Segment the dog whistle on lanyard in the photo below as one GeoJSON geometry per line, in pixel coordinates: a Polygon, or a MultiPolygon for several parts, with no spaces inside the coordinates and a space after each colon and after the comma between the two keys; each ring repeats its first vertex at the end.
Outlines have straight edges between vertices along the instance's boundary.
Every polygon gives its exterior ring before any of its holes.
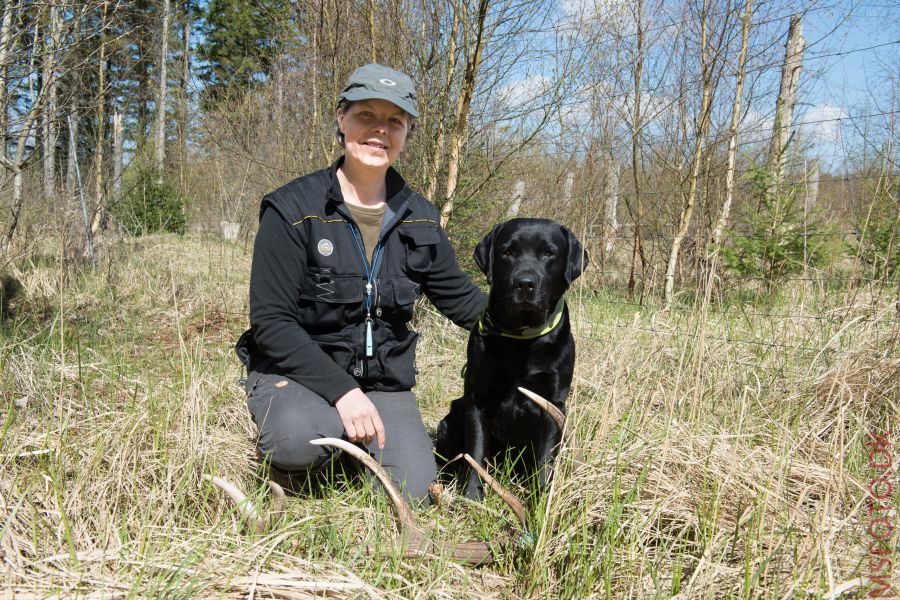
{"type": "MultiPolygon", "coordinates": [[[[378,270],[379,260],[383,251],[383,246],[379,243],[375,248],[373,252],[371,266],[368,262],[361,237],[354,225],[347,223],[354,238],[365,268],[367,281],[365,287],[366,298],[365,303],[366,313],[365,326],[366,330],[365,337],[365,347],[366,357],[370,358],[374,356],[373,331],[373,321],[371,317],[371,312],[373,305],[373,293],[377,284],[376,275],[378,270]]],[[[376,314],[379,314],[377,307],[376,308],[376,314]]]]}
{"type": "Polygon", "coordinates": [[[367,318],[365,322],[366,324],[366,357],[372,357],[373,355],[372,322],[372,318],[367,318]]]}
{"type": "MultiPolygon", "coordinates": [[[[373,348],[372,325],[373,321],[368,314],[365,320],[366,331],[365,344],[366,357],[372,357],[374,353],[373,348]]],[[[371,282],[366,284],[367,304],[369,306],[372,293],[373,287],[371,282]]]]}

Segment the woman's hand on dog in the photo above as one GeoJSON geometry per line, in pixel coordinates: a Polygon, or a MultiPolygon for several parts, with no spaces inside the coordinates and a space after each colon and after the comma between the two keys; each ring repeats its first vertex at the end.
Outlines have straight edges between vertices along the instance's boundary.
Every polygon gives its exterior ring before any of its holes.
{"type": "Polygon", "coordinates": [[[377,439],[379,449],[383,449],[385,444],[385,432],[383,423],[376,408],[364,393],[358,388],[349,391],[336,401],[335,405],[349,441],[354,443],[359,442],[371,443],[373,439],[377,439]]]}

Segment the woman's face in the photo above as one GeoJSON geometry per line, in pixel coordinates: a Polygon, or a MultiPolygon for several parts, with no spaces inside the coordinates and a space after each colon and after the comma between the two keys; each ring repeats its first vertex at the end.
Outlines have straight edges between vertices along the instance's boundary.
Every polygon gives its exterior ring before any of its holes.
{"type": "Polygon", "coordinates": [[[390,102],[379,99],[355,101],[346,111],[338,112],[337,117],[340,129],[344,135],[344,145],[346,158],[365,166],[386,169],[393,164],[404,147],[409,127],[409,116],[405,111],[390,102]]]}

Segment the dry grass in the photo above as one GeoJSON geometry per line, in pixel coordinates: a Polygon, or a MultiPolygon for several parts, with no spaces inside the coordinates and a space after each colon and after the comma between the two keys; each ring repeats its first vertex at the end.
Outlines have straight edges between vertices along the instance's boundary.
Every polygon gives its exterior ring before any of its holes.
{"type": "MultiPolygon", "coordinates": [[[[241,375],[230,346],[245,325],[249,248],[208,238],[150,237],[110,244],[98,271],[81,273],[53,258],[26,257],[16,267],[26,291],[0,341],[0,455],[0,588],[8,595],[103,597],[548,597],[826,597],[843,582],[863,574],[866,519],[860,508],[870,476],[862,445],[867,431],[884,431],[897,420],[900,379],[896,314],[887,291],[794,289],[765,305],[723,304],[705,315],[692,309],[660,313],[622,304],[615,298],[573,296],[579,358],[568,418],[574,441],[562,450],[551,492],[529,503],[536,543],[489,568],[466,568],[439,560],[366,557],[364,545],[395,535],[389,507],[361,483],[341,478],[311,485],[310,493],[289,499],[287,517],[262,537],[242,536],[234,508],[200,476],[215,473],[239,483],[261,505],[269,501],[254,455],[254,431],[235,380],[241,375]]],[[[421,333],[418,392],[426,424],[433,428],[460,389],[465,335],[423,306],[416,324],[421,333]]],[[[512,518],[493,497],[484,506],[458,502],[447,509],[420,509],[418,520],[437,535],[460,541],[493,538],[512,518]]]]}

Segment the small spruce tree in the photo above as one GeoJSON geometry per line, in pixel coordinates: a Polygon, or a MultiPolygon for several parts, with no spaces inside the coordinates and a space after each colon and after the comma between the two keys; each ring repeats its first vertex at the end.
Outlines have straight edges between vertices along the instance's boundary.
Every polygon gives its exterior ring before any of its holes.
{"type": "Polygon", "coordinates": [[[830,228],[820,221],[816,214],[808,215],[805,225],[798,199],[803,197],[804,188],[802,184],[783,183],[777,186],[771,184],[769,172],[765,169],[755,168],[748,172],[745,178],[749,184],[749,194],[740,211],[740,229],[735,232],[722,250],[722,261],[727,270],[738,277],[757,277],[762,279],[770,289],[792,275],[801,272],[806,268],[823,267],[832,259],[835,251],[834,235],[830,228]]]}

